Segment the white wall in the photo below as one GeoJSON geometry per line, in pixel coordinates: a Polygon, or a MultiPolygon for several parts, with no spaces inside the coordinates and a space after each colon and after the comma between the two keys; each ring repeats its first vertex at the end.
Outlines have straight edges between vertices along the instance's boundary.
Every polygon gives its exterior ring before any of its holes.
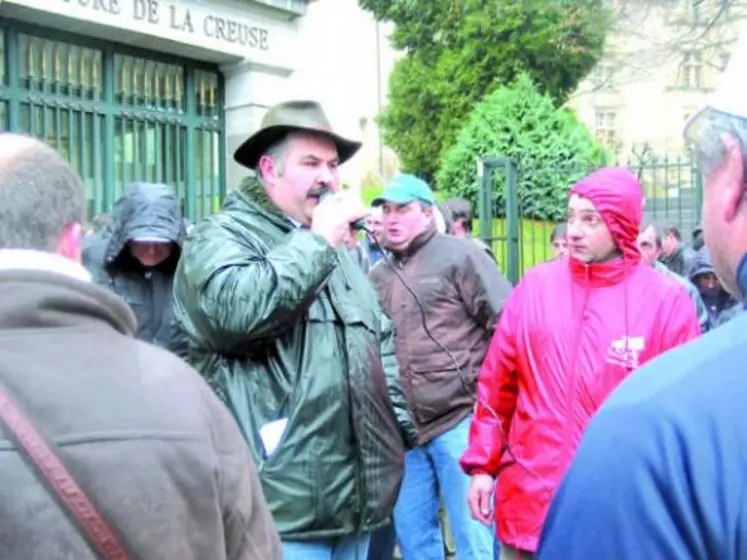
{"type": "MultiPolygon", "coordinates": [[[[319,0],[310,4],[306,17],[301,20],[298,39],[299,49],[296,70],[288,82],[287,98],[309,98],[318,100],[323,104],[333,125],[342,133],[362,141],[363,136],[360,126],[361,118],[374,118],[378,111],[377,90],[376,24],[371,14],[359,8],[357,0],[319,0]]],[[[341,168],[343,179],[357,186],[370,163],[370,154],[378,151],[378,146],[369,142],[353,160],[341,168]]],[[[393,64],[393,55],[385,37],[381,42],[382,54],[382,91],[386,91],[386,78],[393,64]]],[[[382,35],[387,30],[382,28],[382,35]]]]}

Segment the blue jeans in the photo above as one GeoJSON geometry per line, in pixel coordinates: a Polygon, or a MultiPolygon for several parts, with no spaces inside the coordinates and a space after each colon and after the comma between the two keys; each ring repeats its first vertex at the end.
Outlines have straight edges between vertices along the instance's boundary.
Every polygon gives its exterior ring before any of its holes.
{"type": "Polygon", "coordinates": [[[443,496],[455,543],[457,560],[493,560],[495,542],[494,531],[471,518],[467,502],[470,477],[463,473],[458,462],[468,443],[468,432],[471,415],[456,426],[427,443],[406,453],[404,481],[394,511],[395,528],[404,560],[445,560],[443,537],[439,519],[439,491],[443,496]]]}
{"type": "Polygon", "coordinates": [[[379,528],[371,533],[371,539],[368,554],[368,560],[393,560],[396,543],[396,535],[394,526],[392,524],[379,528]]]}
{"type": "Polygon", "coordinates": [[[282,547],[284,560],[365,560],[367,557],[370,538],[370,534],[365,534],[358,537],[353,536],[315,541],[282,541],[282,547]]]}

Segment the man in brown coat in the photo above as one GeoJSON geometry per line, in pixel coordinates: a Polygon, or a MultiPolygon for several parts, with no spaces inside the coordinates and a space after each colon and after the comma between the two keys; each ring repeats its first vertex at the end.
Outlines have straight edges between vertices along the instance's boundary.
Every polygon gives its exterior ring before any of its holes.
{"type": "MultiPolygon", "coordinates": [[[[79,264],[85,202],[81,180],[59,154],[35,139],[0,133],[0,418],[0,559],[61,558],[89,559],[93,557],[198,560],[281,558],[279,540],[242,438],[234,420],[195,371],[166,351],[134,339],[135,323],[131,309],[113,293],[94,285],[85,269],[79,264]],[[30,431],[17,431],[25,416],[50,443],[49,448],[62,462],[48,478],[34,463],[35,454],[22,452],[30,431]],[[85,504],[84,495],[99,514],[74,521],[85,504]],[[61,481],[66,481],[67,494],[57,493],[61,481]],[[73,498],[67,507],[61,494],[73,498]],[[96,554],[106,545],[109,555],[96,554]]],[[[49,454],[41,465],[52,465],[49,454]]]]}
{"type": "Polygon", "coordinates": [[[458,555],[479,560],[493,560],[493,531],[471,519],[466,502],[469,480],[461,471],[458,461],[468,444],[468,430],[475,399],[476,379],[497,319],[511,288],[482,247],[472,241],[437,232],[434,220],[435,200],[427,184],[412,175],[401,175],[372,203],[383,208],[384,237],[394,263],[392,267],[381,261],[371,270],[370,276],[384,308],[396,325],[396,351],[404,390],[418,430],[418,446],[407,451],[403,485],[394,510],[395,529],[404,558],[443,559],[444,547],[439,518],[439,493],[443,496],[458,555]],[[393,266],[412,290],[412,294],[394,272],[393,266]]]}

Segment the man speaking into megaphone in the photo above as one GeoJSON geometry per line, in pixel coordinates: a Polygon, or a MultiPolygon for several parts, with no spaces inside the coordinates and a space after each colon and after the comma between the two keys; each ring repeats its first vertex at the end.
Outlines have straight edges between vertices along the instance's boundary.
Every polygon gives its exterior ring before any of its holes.
{"type": "Polygon", "coordinates": [[[371,530],[388,523],[403,475],[404,442],[416,437],[399,383],[399,369],[393,354],[393,332],[363,271],[352,261],[344,245],[352,224],[369,214],[360,201],[341,193],[338,166],[352,157],[361,145],[333,132],[321,107],[313,101],[292,101],[271,107],[258,130],[235,151],[235,161],[257,172],[229,197],[220,213],[196,225],[186,246],[175,279],[175,315],[190,341],[191,360],[226,403],[242,429],[249,450],[259,468],[263,490],[280,533],[285,560],[322,556],[348,560],[366,558],[371,530]]]}

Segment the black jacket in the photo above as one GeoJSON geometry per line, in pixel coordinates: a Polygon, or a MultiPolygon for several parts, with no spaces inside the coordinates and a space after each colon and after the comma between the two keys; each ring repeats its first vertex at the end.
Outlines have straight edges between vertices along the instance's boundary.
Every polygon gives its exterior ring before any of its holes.
{"type": "Polygon", "coordinates": [[[673,272],[686,278],[689,277],[694,258],[694,252],[689,246],[680,246],[668,256],[662,255],[659,260],[673,272]]]}
{"type": "Polygon", "coordinates": [[[84,245],[83,262],[97,284],[108,287],[128,303],[135,313],[137,320],[137,338],[167,349],[181,356],[186,355],[186,344],[176,328],[172,315],[172,293],[174,273],[181,254],[182,245],[186,236],[186,228],[179,209],[179,202],[172,189],[164,185],[138,183],[130,186],[116,204],[106,229],[89,237],[84,245]],[[127,242],[138,237],[157,237],[171,240],[174,246],[171,254],[167,260],[153,268],[145,268],[129,252],[127,242]]]}

